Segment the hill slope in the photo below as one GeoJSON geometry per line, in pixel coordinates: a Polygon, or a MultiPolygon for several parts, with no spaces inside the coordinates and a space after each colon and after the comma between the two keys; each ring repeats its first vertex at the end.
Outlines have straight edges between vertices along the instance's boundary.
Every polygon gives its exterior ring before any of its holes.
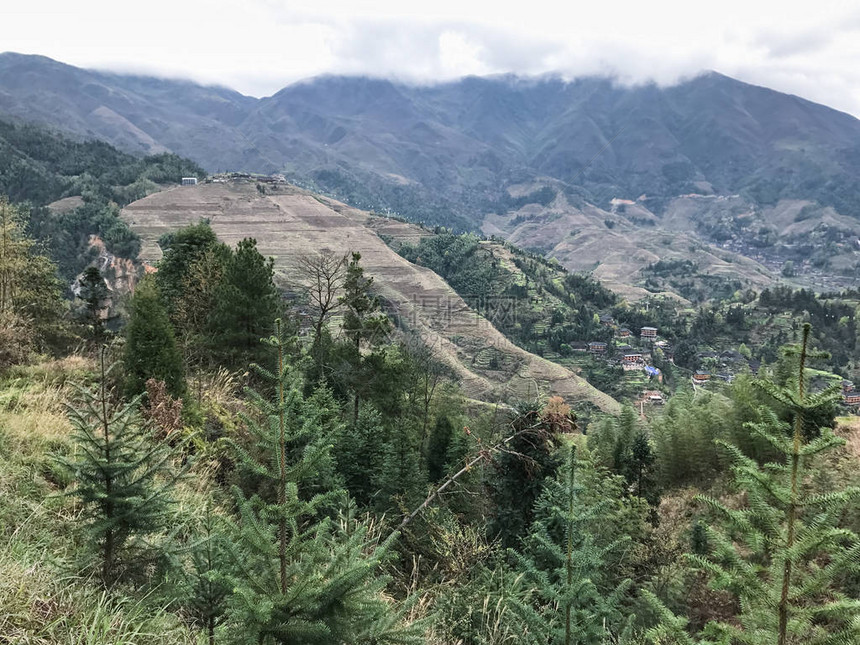
{"type": "MultiPolygon", "coordinates": [[[[327,249],[340,253],[359,250],[366,272],[375,278],[380,294],[396,312],[402,326],[420,335],[456,373],[466,394],[485,401],[506,401],[536,394],[536,389],[561,395],[571,401],[590,401],[605,411],[618,411],[618,404],[567,369],[529,353],[508,341],[487,319],[477,314],[433,271],[411,264],[389,248],[368,225],[368,214],[289,186],[261,194],[252,182],[174,188],[150,196],[126,206],[121,215],[143,239],[142,259],[156,260],[161,255],[156,242],[162,234],[206,217],[221,240],[232,245],[249,235],[256,238],[261,253],[275,258],[278,275],[284,283],[298,283],[298,262],[305,254],[327,249]]],[[[384,234],[387,228],[374,222],[374,228],[384,234]]],[[[402,225],[392,222],[395,229],[402,225]]]]}
{"type": "MultiPolygon", "coordinates": [[[[463,230],[492,229],[525,245],[560,233],[551,204],[559,196],[577,214],[614,213],[618,201],[637,205],[622,255],[649,259],[616,273],[624,289],[647,281],[641,269],[662,259],[695,259],[696,250],[662,254],[655,245],[654,227],[673,234],[679,222],[693,237],[776,267],[792,259],[805,272],[855,273],[855,242],[860,233],[860,121],[849,115],[794,97],[712,73],[664,89],[656,86],[620,87],[608,79],[588,78],[567,82],[556,78],[526,79],[513,77],[471,78],[430,86],[415,86],[383,80],[351,77],[322,77],[288,86],[271,97],[256,99],[228,90],[186,82],[86,71],[40,57],[0,54],[0,114],[46,122],[83,136],[96,136],[133,151],[173,150],[210,168],[286,173],[294,182],[364,209],[392,210],[412,218],[463,230]],[[784,214],[799,200],[807,206],[803,234],[785,233],[784,214]],[[736,197],[742,204],[688,200],[688,195],[736,197]],[[528,231],[490,219],[508,216],[529,221],[528,231]],[[828,247],[813,259],[803,239],[828,247]],[[522,184],[536,187],[535,195],[514,194],[522,184]],[[521,213],[527,203],[542,206],[521,213]]],[[[565,247],[552,253],[574,270],[584,268],[575,258],[590,254],[587,235],[580,241],[565,228],[565,247]]],[[[737,272],[754,284],[758,267],[749,266],[737,272]]],[[[692,246],[680,239],[678,250],[692,246]]]]}
{"type": "Polygon", "coordinates": [[[137,151],[157,152],[167,149],[189,156],[212,170],[226,168],[266,172],[288,168],[307,178],[322,169],[337,170],[342,164],[358,177],[368,172],[393,184],[445,191],[444,200],[456,199],[461,210],[481,206],[472,190],[500,188],[515,173],[552,177],[583,189],[600,206],[613,197],[641,195],[672,196],[688,192],[747,192],[758,201],[771,202],[781,197],[816,200],[846,213],[859,214],[860,120],[805,100],[710,73],[672,87],[619,87],[608,79],[588,78],[566,83],[560,79],[472,78],[426,87],[356,77],[323,77],[291,85],[272,96],[258,100],[227,89],[187,82],[86,71],[42,57],[2,54],[0,58],[0,111],[25,119],[49,122],[72,132],[96,136],[137,151]]]}

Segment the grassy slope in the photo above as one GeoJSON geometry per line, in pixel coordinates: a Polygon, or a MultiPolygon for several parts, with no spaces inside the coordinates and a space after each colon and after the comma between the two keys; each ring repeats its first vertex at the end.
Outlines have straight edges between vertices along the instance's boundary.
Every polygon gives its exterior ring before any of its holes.
{"type": "MultiPolygon", "coordinates": [[[[381,295],[394,306],[405,326],[420,335],[456,373],[467,396],[488,401],[507,401],[534,395],[538,392],[559,394],[572,402],[586,400],[609,412],[619,410],[616,402],[567,369],[529,353],[510,342],[485,319],[477,314],[434,272],[407,262],[385,244],[376,232],[385,234],[386,228],[375,221],[375,228],[367,226],[368,214],[292,187],[284,187],[271,194],[261,194],[253,184],[209,184],[164,191],[129,205],[122,216],[143,239],[142,260],[156,260],[161,256],[156,241],[164,233],[207,217],[221,240],[232,245],[247,236],[256,237],[261,253],[275,258],[277,271],[283,283],[298,285],[297,262],[305,254],[327,249],[340,253],[360,250],[365,271],[375,278],[381,295]],[[503,369],[491,369],[476,359],[488,348],[500,353],[503,369]]],[[[403,235],[414,234],[414,229],[392,222],[389,227],[403,235]]]]}
{"type": "MultiPolygon", "coordinates": [[[[18,369],[5,375],[0,383],[0,561],[0,642],[40,645],[82,644],[93,645],[127,645],[145,643],[155,645],[187,645],[198,642],[196,635],[174,615],[164,611],[151,599],[127,596],[120,590],[109,597],[95,583],[77,574],[75,527],[77,511],[71,500],[57,495],[59,489],[52,454],[67,452],[71,449],[69,424],[63,408],[74,392],[68,382],[90,379],[92,364],[76,356],[60,361],[18,369]]],[[[186,500],[178,512],[184,512],[203,503],[194,491],[184,490],[181,494],[186,500]]]]}

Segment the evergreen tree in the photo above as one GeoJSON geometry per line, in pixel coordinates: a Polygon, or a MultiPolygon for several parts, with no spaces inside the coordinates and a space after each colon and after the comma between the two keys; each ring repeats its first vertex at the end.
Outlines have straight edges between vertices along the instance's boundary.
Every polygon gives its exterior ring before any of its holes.
{"type": "Polygon", "coordinates": [[[390,322],[385,314],[380,312],[380,301],[372,292],[373,278],[364,277],[364,269],[360,266],[361,254],[354,251],[347,267],[343,285],[344,295],[339,299],[345,310],[342,328],[344,333],[353,346],[350,359],[350,379],[354,397],[353,423],[357,422],[362,385],[367,381],[368,375],[361,352],[362,343],[374,345],[380,342],[390,328],[390,322]]]}
{"type": "Polygon", "coordinates": [[[198,405],[202,399],[202,372],[207,367],[212,367],[213,349],[209,323],[216,304],[216,295],[222,279],[225,268],[231,257],[231,249],[225,245],[218,243],[208,247],[188,268],[183,281],[183,287],[174,308],[175,329],[189,372],[196,372],[198,405]]]}
{"type": "Polygon", "coordinates": [[[495,472],[488,485],[495,513],[488,525],[488,535],[501,538],[502,545],[516,548],[521,537],[526,535],[534,516],[534,504],[542,492],[545,480],[553,475],[558,467],[558,460],[554,453],[559,444],[558,438],[553,431],[553,425],[548,423],[541,417],[540,408],[537,402],[520,404],[512,414],[510,424],[516,436],[493,462],[495,472]]]}
{"type": "Polygon", "coordinates": [[[360,506],[368,506],[372,501],[377,490],[375,474],[381,471],[384,457],[387,434],[381,414],[370,404],[365,402],[361,406],[358,421],[353,427],[341,426],[334,449],[337,469],[343,479],[345,487],[360,506]]]}
{"type": "Polygon", "coordinates": [[[448,457],[448,452],[454,437],[454,427],[450,419],[446,416],[442,415],[437,418],[429,439],[427,453],[427,464],[428,478],[433,482],[439,482],[446,473],[446,469],[448,457]]]}
{"type": "Polygon", "coordinates": [[[21,362],[31,350],[43,351],[60,343],[63,339],[62,318],[65,309],[61,294],[61,288],[55,266],[48,257],[38,253],[34,241],[26,235],[24,215],[21,210],[9,204],[5,197],[0,196],[0,365],[21,362]]]}
{"type": "Polygon", "coordinates": [[[207,221],[179,229],[164,236],[158,241],[163,250],[163,255],[158,265],[156,280],[160,294],[163,299],[172,323],[178,327],[180,322],[177,316],[179,304],[186,299],[186,282],[192,266],[210,250],[218,244],[217,237],[207,221]]]}
{"type": "Polygon", "coordinates": [[[531,597],[513,601],[513,609],[527,627],[519,642],[545,645],[596,645],[608,642],[627,642],[631,636],[631,621],[623,617],[622,600],[631,583],[627,578],[614,585],[607,584],[608,570],[607,555],[620,549],[630,539],[624,536],[606,544],[597,543],[594,525],[608,520],[609,509],[615,500],[606,498],[594,505],[584,505],[580,498],[584,490],[577,480],[576,450],[572,446],[565,465],[561,468],[557,478],[550,479],[538,503],[537,517],[528,536],[524,541],[524,555],[512,550],[512,556],[533,586],[531,597]]]}
{"type": "Polygon", "coordinates": [[[258,368],[259,375],[271,384],[275,392],[273,402],[250,390],[251,401],[263,422],[245,418],[256,444],[251,450],[239,450],[240,463],[268,482],[268,489],[274,489],[274,499],[269,501],[258,495],[237,497],[240,520],[233,559],[238,571],[229,612],[237,642],[290,644],[337,643],[420,643],[416,630],[400,629],[401,616],[379,595],[386,581],[375,573],[397,535],[380,545],[369,538],[367,527],[349,518],[339,526],[321,512],[333,508],[343,493],[333,489],[313,493],[311,486],[317,475],[330,461],[331,441],[336,430],[328,410],[321,409],[318,400],[305,399],[285,359],[287,342],[277,321],[277,334],[268,341],[277,351],[277,370],[271,372],[258,368]]]}
{"type": "Polygon", "coordinates": [[[108,289],[104,279],[97,267],[91,266],[86,269],[79,280],[80,289],[77,297],[85,304],[82,318],[84,323],[90,331],[93,343],[98,348],[104,341],[104,320],[102,315],[108,295],[108,289]]]}
{"type": "Polygon", "coordinates": [[[406,420],[402,419],[394,431],[390,433],[383,447],[383,456],[381,468],[374,479],[377,492],[377,507],[383,511],[390,509],[393,502],[403,508],[413,508],[426,494],[426,478],[422,469],[419,441],[417,429],[406,420]]]}
{"type": "Polygon", "coordinates": [[[239,244],[224,268],[223,275],[215,296],[215,306],[209,322],[215,354],[235,367],[262,356],[263,348],[260,340],[271,332],[270,321],[276,317],[279,306],[279,294],[274,284],[274,259],[264,258],[257,249],[255,239],[245,238],[239,244]]]}
{"type": "Polygon", "coordinates": [[[209,504],[199,522],[194,542],[190,548],[190,562],[188,567],[180,565],[183,576],[182,603],[195,623],[205,629],[209,645],[215,645],[216,628],[220,625],[224,618],[231,589],[229,582],[229,550],[217,524],[217,517],[209,504]]]}
{"type": "MultiPolygon", "coordinates": [[[[839,586],[843,575],[860,570],[860,538],[841,524],[845,511],[856,503],[860,489],[818,492],[809,489],[812,459],[845,443],[828,428],[821,428],[819,437],[807,441],[804,434],[808,419],[816,416],[839,396],[838,386],[816,393],[809,392],[806,377],[807,361],[819,355],[809,350],[810,324],[804,325],[801,345],[787,348],[785,354],[795,359],[794,379],[782,386],[763,380],[756,383],[780,405],[792,411],[793,423],[782,422],[772,410],[762,410],[762,421],[748,424],[749,431],[770,443],[780,458],[762,467],[729,442],[720,442],[734,458],[733,471],[737,486],[745,492],[746,506],[737,510],[709,497],[699,497],[722,519],[722,525],[707,528],[706,539],[698,542],[707,549],[705,555],[689,555],[691,562],[710,576],[713,588],[730,591],[740,602],[740,614],[735,622],[709,622],[702,635],[701,643],[735,643],[747,645],[842,644],[860,642],[860,601],[846,596],[839,586]]],[[[651,632],[653,642],[693,642],[684,631],[686,620],[673,616],[662,606],[663,623],[651,632]]]]}
{"type": "Polygon", "coordinates": [[[151,429],[139,414],[139,397],[127,403],[116,398],[107,386],[110,370],[106,369],[104,348],[100,355],[100,378],[97,386],[87,389],[79,388],[79,404],[67,408],[73,428],[72,438],[78,448],[71,457],[58,457],[59,463],[69,471],[74,487],[69,493],[80,501],[85,529],[90,538],[99,548],[101,564],[100,573],[102,581],[109,586],[119,578],[122,571],[143,564],[147,546],[142,538],[160,530],[166,522],[172,486],[179,473],[171,465],[172,451],[166,444],[153,442],[151,429]]]}
{"type": "Polygon", "coordinates": [[[137,395],[145,392],[145,382],[151,378],[164,382],[170,395],[178,398],[185,393],[184,371],[181,356],[176,345],[173,329],[158,293],[157,286],[151,278],[144,278],[136,288],[131,304],[131,314],[126,330],[126,342],[123,359],[126,376],[126,389],[128,394],[137,395]]]}
{"type": "Polygon", "coordinates": [[[655,457],[648,434],[644,430],[636,433],[633,439],[631,446],[626,477],[627,481],[634,487],[635,495],[648,500],[655,505],[659,500],[653,476],[651,470],[655,457]]]}

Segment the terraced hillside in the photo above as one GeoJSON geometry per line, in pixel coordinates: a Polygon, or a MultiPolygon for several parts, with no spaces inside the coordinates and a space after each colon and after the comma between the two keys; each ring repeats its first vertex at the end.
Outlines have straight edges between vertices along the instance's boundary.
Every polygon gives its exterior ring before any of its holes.
{"type": "Polygon", "coordinates": [[[505,338],[487,319],[477,314],[436,273],[406,261],[384,243],[379,234],[408,238],[422,235],[419,229],[394,220],[381,219],[291,186],[265,188],[265,195],[252,182],[178,187],[155,194],[126,206],[121,215],[143,239],[141,259],[155,262],[161,256],[157,241],[162,234],[206,218],[221,240],[233,245],[245,237],[256,237],[261,253],[275,258],[279,279],[288,284],[299,281],[298,262],[305,254],[328,250],[340,253],[359,250],[366,273],[374,277],[380,294],[394,307],[404,327],[418,334],[455,371],[467,396],[486,401],[507,401],[541,392],[561,395],[568,401],[589,401],[607,412],[617,412],[618,403],[569,370],[521,349],[505,338]]]}
{"type": "MultiPolygon", "coordinates": [[[[683,290],[665,286],[645,289],[648,267],[660,263],[688,261],[693,269],[677,276],[691,281],[705,279],[712,282],[730,282],[744,288],[761,288],[773,282],[774,273],[757,261],[731,250],[707,243],[693,232],[693,225],[677,218],[667,221],[657,217],[640,202],[617,199],[610,209],[602,209],[588,203],[573,204],[559,190],[548,204],[529,203],[503,214],[489,213],[482,223],[483,234],[503,237],[516,245],[556,259],[569,270],[590,272],[606,286],[629,300],[635,300],[655,292],[665,291],[683,297],[683,290]]],[[[538,192],[554,184],[537,182],[512,187],[510,191],[513,198],[538,192]]]]}

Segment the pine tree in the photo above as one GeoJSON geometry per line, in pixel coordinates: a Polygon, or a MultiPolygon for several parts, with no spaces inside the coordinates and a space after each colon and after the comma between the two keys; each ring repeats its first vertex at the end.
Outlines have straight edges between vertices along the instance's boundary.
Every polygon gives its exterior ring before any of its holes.
{"type": "Polygon", "coordinates": [[[255,239],[245,238],[239,244],[224,268],[223,275],[215,295],[215,306],[210,317],[209,324],[214,353],[233,366],[245,365],[247,361],[260,358],[264,349],[260,340],[271,333],[271,321],[277,316],[279,305],[279,293],[273,282],[274,272],[274,259],[264,258],[257,249],[255,239]]]}
{"type": "Polygon", "coordinates": [[[126,392],[131,395],[144,393],[146,381],[151,378],[164,382],[170,395],[178,398],[184,394],[186,389],[182,359],[176,345],[173,329],[158,292],[157,286],[151,278],[144,278],[137,287],[132,300],[130,317],[126,330],[126,344],[124,350],[123,360],[126,376],[126,392]]]}
{"type": "Polygon", "coordinates": [[[613,585],[607,583],[607,555],[620,549],[630,538],[623,536],[606,544],[598,544],[594,524],[607,521],[610,505],[616,501],[606,498],[592,506],[583,504],[581,498],[584,488],[577,480],[576,448],[571,447],[566,464],[560,469],[559,477],[550,479],[538,503],[537,516],[530,533],[524,542],[524,553],[510,552],[534,589],[530,597],[514,600],[512,608],[527,627],[519,642],[545,645],[596,645],[608,642],[626,642],[631,636],[631,621],[624,617],[621,601],[632,583],[628,578],[613,585]]]}
{"type": "Polygon", "coordinates": [[[77,447],[72,457],[58,457],[59,464],[69,471],[74,488],[68,493],[80,500],[85,531],[99,548],[101,564],[100,573],[103,583],[109,586],[117,580],[124,569],[142,565],[147,548],[142,538],[163,528],[171,501],[170,496],[172,486],[180,472],[172,467],[172,451],[166,444],[153,442],[151,429],[139,414],[139,397],[127,403],[116,398],[107,385],[111,370],[106,368],[105,349],[100,352],[100,377],[98,385],[88,389],[80,388],[78,405],[67,407],[73,429],[72,438],[77,447]]]}
{"type": "Polygon", "coordinates": [[[737,624],[711,623],[706,626],[703,642],[766,645],[860,643],[860,601],[844,596],[838,581],[843,574],[860,571],[860,540],[856,534],[840,525],[844,511],[856,503],[860,490],[855,488],[817,493],[809,491],[810,462],[817,456],[845,443],[825,426],[816,438],[805,439],[808,419],[816,417],[839,396],[838,386],[816,393],[809,392],[806,380],[807,361],[824,355],[809,350],[810,324],[804,325],[801,345],[787,348],[785,354],[795,359],[794,377],[783,387],[767,381],[757,381],[757,385],[794,416],[790,424],[781,421],[772,410],[762,410],[762,421],[747,425],[752,433],[769,442],[781,459],[762,466],[742,453],[735,445],[721,442],[734,459],[733,473],[737,484],[746,494],[747,507],[736,510],[708,497],[699,497],[722,518],[722,526],[707,528],[708,554],[689,556],[693,564],[710,575],[713,588],[729,590],[739,598],[741,609],[737,624]]]}
{"type": "MultiPolygon", "coordinates": [[[[330,463],[331,441],[336,430],[329,410],[322,409],[317,398],[304,399],[301,388],[285,359],[288,342],[277,320],[276,333],[269,341],[277,353],[277,369],[273,373],[258,367],[259,375],[271,384],[275,392],[273,402],[253,391],[248,391],[261,423],[250,417],[244,419],[256,443],[251,450],[238,449],[241,463],[268,483],[267,489],[273,489],[275,499],[267,500],[256,494],[250,498],[236,492],[240,517],[232,560],[238,570],[228,613],[238,642],[284,644],[402,642],[419,642],[414,631],[400,629],[400,617],[379,594],[387,581],[375,574],[397,534],[381,545],[370,539],[366,527],[350,519],[341,527],[323,514],[342,500],[342,492],[335,489],[312,491],[313,480],[330,463]]],[[[320,400],[332,401],[328,395],[320,400]]]]}
{"type": "Polygon", "coordinates": [[[339,299],[345,310],[342,328],[345,335],[352,344],[350,379],[354,397],[353,423],[357,423],[362,386],[368,376],[365,372],[361,349],[363,343],[373,345],[381,341],[390,329],[390,322],[385,314],[380,312],[380,301],[372,292],[373,278],[364,277],[364,269],[360,266],[361,254],[354,251],[347,267],[343,285],[344,295],[339,299]]]}
{"type": "Polygon", "coordinates": [[[91,266],[84,271],[79,281],[80,290],[77,297],[84,303],[84,310],[82,318],[84,323],[90,331],[93,344],[97,347],[104,343],[104,320],[102,315],[108,295],[108,289],[104,279],[97,267],[91,266]]]}
{"type": "Polygon", "coordinates": [[[534,402],[520,404],[511,415],[510,425],[516,436],[493,462],[495,472],[488,485],[494,508],[494,515],[488,526],[488,535],[499,537],[503,546],[516,547],[519,541],[528,531],[534,516],[534,504],[541,494],[545,481],[556,473],[559,463],[554,453],[560,441],[553,431],[553,426],[542,419],[539,404],[534,402]]]}
{"type": "Polygon", "coordinates": [[[0,365],[21,362],[31,350],[43,351],[57,345],[63,337],[62,318],[65,309],[61,294],[61,287],[54,263],[47,257],[38,253],[34,241],[25,234],[25,223],[23,211],[9,204],[5,197],[0,196],[0,365]]]}
{"type": "Polygon", "coordinates": [[[215,645],[215,631],[224,619],[227,607],[227,602],[231,589],[229,575],[229,552],[224,535],[220,532],[216,515],[209,504],[198,525],[194,541],[190,548],[190,562],[188,567],[180,565],[183,576],[182,603],[195,623],[205,629],[209,645],[215,645]]]}
{"type": "Polygon", "coordinates": [[[445,474],[448,457],[448,452],[454,437],[454,427],[450,419],[446,416],[439,416],[430,435],[428,444],[426,460],[427,464],[428,478],[433,482],[439,482],[445,474]]]}
{"type": "Polygon", "coordinates": [[[217,238],[209,223],[204,221],[198,224],[187,226],[162,237],[158,242],[163,250],[163,256],[158,265],[156,281],[160,293],[173,324],[179,326],[178,308],[187,295],[186,284],[192,266],[209,251],[218,244],[217,238]]]}
{"type": "Polygon", "coordinates": [[[402,418],[401,423],[390,433],[383,446],[383,456],[380,468],[373,479],[377,493],[377,507],[382,511],[388,510],[395,504],[402,508],[410,508],[418,504],[426,493],[426,479],[421,466],[419,438],[415,427],[402,418]]]}
{"type": "Polygon", "coordinates": [[[359,505],[364,507],[369,506],[377,490],[375,474],[381,472],[385,450],[385,442],[387,435],[380,413],[369,403],[361,404],[357,425],[348,427],[344,426],[340,428],[334,450],[338,471],[342,477],[346,489],[359,505]]]}

